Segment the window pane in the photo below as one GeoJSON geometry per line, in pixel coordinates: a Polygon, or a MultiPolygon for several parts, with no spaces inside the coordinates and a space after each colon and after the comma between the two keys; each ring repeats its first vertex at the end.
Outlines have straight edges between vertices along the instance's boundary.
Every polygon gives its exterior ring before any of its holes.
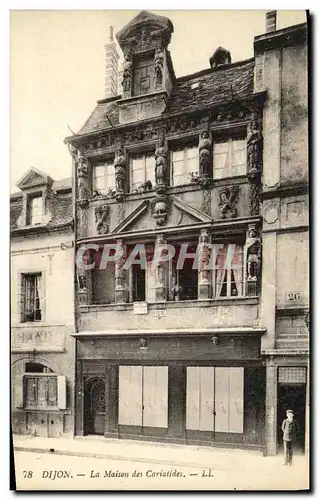
{"type": "Polygon", "coordinates": [[[192,147],[190,148],[186,148],[186,158],[189,159],[198,158],[198,148],[196,147],[192,147]]]}
{"type": "Polygon", "coordinates": [[[243,175],[245,174],[246,160],[246,141],[244,140],[233,140],[232,145],[232,175],[234,176],[239,175],[243,175]]]}
{"type": "Polygon", "coordinates": [[[172,161],[174,162],[179,161],[183,161],[184,159],[184,151],[183,149],[179,149],[172,152],[172,161]]]}
{"type": "Polygon", "coordinates": [[[150,181],[154,187],[155,183],[155,160],[153,155],[147,155],[145,159],[146,177],[146,181],[150,181]]]}
{"type": "Polygon", "coordinates": [[[106,189],[115,189],[115,172],[114,165],[112,161],[108,161],[106,165],[106,189]]]}
{"type": "Polygon", "coordinates": [[[94,172],[95,178],[102,177],[106,176],[105,175],[105,166],[103,165],[98,165],[94,167],[94,172]]]}
{"type": "Polygon", "coordinates": [[[42,217],[42,198],[41,196],[39,197],[35,197],[30,200],[30,224],[32,225],[41,223],[42,217]]]}
{"type": "MultiPolygon", "coordinates": [[[[198,172],[198,157],[194,157],[192,158],[188,158],[186,165],[186,173],[188,174],[192,172],[198,172]]],[[[186,178],[187,177],[189,179],[187,174],[186,178]]]]}

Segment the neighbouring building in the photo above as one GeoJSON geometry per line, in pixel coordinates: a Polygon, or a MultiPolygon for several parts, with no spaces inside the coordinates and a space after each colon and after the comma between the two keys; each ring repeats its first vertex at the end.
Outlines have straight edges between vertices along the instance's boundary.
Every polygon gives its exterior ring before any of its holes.
{"type": "Polygon", "coordinates": [[[262,449],[269,454],[275,453],[282,437],[278,426],[288,406],[294,408],[301,425],[300,444],[304,446],[307,408],[308,352],[308,332],[304,319],[308,306],[307,48],[307,24],[276,31],[275,12],[267,13],[267,32],[254,39],[254,58],[233,63],[228,49],[217,47],[209,61],[210,68],[176,79],[168,47],[174,30],[169,18],[143,11],[115,35],[124,55],[122,94],[100,101],[80,131],[66,140],[72,153],[75,176],[75,251],[86,245],[85,262],[92,265],[90,271],[77,268],[76,311],[75,434],[99,434],[109,437],[167,441],[198,444],[224,444],[262,449]],[[125,251],[123,259],[100,266],[104,244],[121,245],[125,251]],[[137,242],[145,245],[146,270],[137,264],[126,269],[122,262],[135,252],[137,242]],[[153,265],[153,255],[165,242],[174,245],[174,259],[153,265]],[[215,267],[208,271],[203,268],[211,256],[211,243],[219,246],[215,267]],[[181,270],[177,263],[187,244],[188,255],[181,270]],[[200,266],[193,270],[194,251],[199,248],[200,266]]]}
{"type": "Polygon", "coordinates": [[[17,185],[19,192],[10,195],[11,277],[11,347],[12,429],[14,433],[50,437],[73,435],[74,431],[73,406],[75,342],[71,335],[74,331],[74,251],[72,195],[72,178],[54,181],[51,177],[37,169],[31,167],[17,185]]]}

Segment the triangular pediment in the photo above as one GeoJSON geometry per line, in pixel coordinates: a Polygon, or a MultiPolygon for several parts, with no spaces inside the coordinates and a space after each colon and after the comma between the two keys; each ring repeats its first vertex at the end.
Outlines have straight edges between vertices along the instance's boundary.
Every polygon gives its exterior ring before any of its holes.
{"type": "MultiPolygon", "coordinates": [[[[175,196],[170,196],[167,208],[167,217],[166,221],[162,226],[163,228],[176,227],[183,227],[207,224],[211,224],[212,218],[206,214],[188,204],[175,196]]],[[[145,200],[141,203],[119,224],[111,231],[114,234],[138,232],[143,232],[157,228],[156,221],[153,215],[153,206],[156,201],[155,197],[150,200],[145,200]]]]}
{"type": "Polygon", "coordinates": [[[39,186],[52,185],[53,179],[49,175],[34,167],[31,167],[22,177],[17,184],[17,186],[21,191],[34,187],[39,186]]]}

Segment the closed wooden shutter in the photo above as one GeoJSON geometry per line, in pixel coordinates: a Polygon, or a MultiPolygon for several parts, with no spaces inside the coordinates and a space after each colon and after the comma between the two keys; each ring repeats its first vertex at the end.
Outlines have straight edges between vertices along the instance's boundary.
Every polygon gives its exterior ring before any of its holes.
{"type": "Polygon", "coordinates": [[[216,413],[215,422],[215,432],[236,433],[243,433],[243,385],[244,369],[241,367],[216,367],[215,376],[215,409],[216,413]]]}
{"type": "Polygon", "coordinates": [[[143,367],[144,372],[143,377],[143,426],[167,428],[168,424],[168,367],[152,366],[147,367],[143,367]]]}
{"type": "Polygon", "coordinates": [[[199,430],[199,423],[200,415],[199,408],[200,386],[200,367],[187,367],[187,380],[186,403],[186,429],[191,430],[199,430]]]}
{"type": "Polygon", "coordinates": [[[216,367],[215,376],[215,409],[216,413],[215,422],[215,432],[229,432],[229,367],[216,367]]]}
{"type": "Polygon", "coordinates": [[[23,408],[24,404],[24,385],[23,375],[16,375],[13,380],[13,407],[16,408],[23,408]]]}
{"type": "Polygon", "coordinates": [[[230,389],[229,412],[229,432],[236,433],[243,433],[244,417],[244,368],[240,367],[233,367],[229,369],[230,371],[230,389]]]}
{"type": "Polygon", "coordinates": [[[213,415],[214,407],[214,367],[200,367],[200,406],[199,404],[200,411],[199,426],[199,430],[206,431],[214,431],[214,413],[213,415]]]}
{"type": "Polygon", "coordinates": [[[58,408],[61,409],[66,409],[67,405],[66,396],[66,377],[62,375],[61,376],[57,376],[57,394],[58,408]]]}
{"type": "Polygon", "coordinates": [[[119,366],[119,416],[118,420],[120,425],[131,425],[142,426],[142,366],[119,366]]]}

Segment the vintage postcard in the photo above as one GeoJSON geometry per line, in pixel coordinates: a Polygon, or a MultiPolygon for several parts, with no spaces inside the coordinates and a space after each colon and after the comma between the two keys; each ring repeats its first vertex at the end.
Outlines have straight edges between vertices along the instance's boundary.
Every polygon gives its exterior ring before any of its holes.
{"type": "Polygon", "coordinates": [[[309,342],[308,75],[309,19],[307,11],[151,11],[12,10],[10,15],[11,113],[11,183],[10,206],[11,270],[11,414],[15,480],[11,489],[24,490],[309,490],[309,342]]]}

